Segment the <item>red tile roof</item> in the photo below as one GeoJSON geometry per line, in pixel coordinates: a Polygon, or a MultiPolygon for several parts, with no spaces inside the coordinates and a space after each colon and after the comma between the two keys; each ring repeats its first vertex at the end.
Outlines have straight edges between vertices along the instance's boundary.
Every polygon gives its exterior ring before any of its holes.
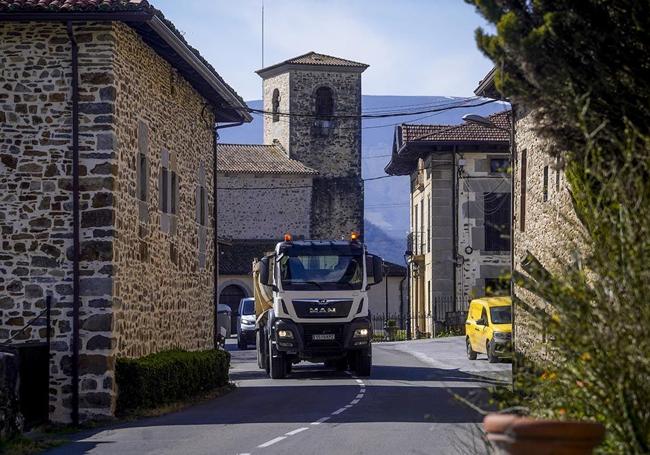
{"type": "Polygon", "coordinates": [[[508,146],[510,136],[509,132],[512,127],[511,122],[511,111],[509,110],[487,116],[495,125],[504,129],[490,128],[467,122],[457,125],[421,125],[403,124],[397,127],[396,134],[393,145],[393,151],[390,162],[385,166],[385,172],[390,175],[407,175],[417,166],[417,159],[435,150],[440,150],[454,146],[468,145],[486,147],[492,150],[502,149],[508,146]]]}
{"type": "Polygon", "coordinates": [[[329,66],[347,68],[351,71],[363,72],[369,65],[354,61],[314,52],[313,51],[308,53],[292,58],[256,71],[262,77],[270,71],[289,65],[322,66],[329,66]]]}
{"type": "Polygon", "coordinates": [[[299,161],[295,160],[289,158],[280,146],[276,145],[225,144],[218,144],[217,154],[218,158],[217,164],[219,172],[229,172],[253,174],[279,174],[302,175],[312,175],[317,174],[317,171],[306,166],[299,161]]]}
{"type": "Polygon", "coordinates": [[[282,63],[293,64],[316,65],[337,66],[360,67],[368,67],[368,65],[361,63],[336,57],[318,53],[312,51],[294,58],[286,60],[282,63]]]}
{"type": "Polygon", "coordinates": [[[121,11],[144,10],[152,7],[147,0],[0,0],[0,10],[9,11],[13,10],[28,11],[95,11],[100,10],[121,11]]]}
{"type": "MultiPolygon", "coordinates": [[[[473,123],[465,123],[458,125],[401,125],[402,131],[402,143],[406,143],[411,141],[450,142],[459,141],[504,142],[509,142],[509,132],[500,129],[484,127],[473,123]]],[[[489,116],[488,118],[498,127],[511,129],[510,116],[511,111],[503,111],[489,116]]]]}

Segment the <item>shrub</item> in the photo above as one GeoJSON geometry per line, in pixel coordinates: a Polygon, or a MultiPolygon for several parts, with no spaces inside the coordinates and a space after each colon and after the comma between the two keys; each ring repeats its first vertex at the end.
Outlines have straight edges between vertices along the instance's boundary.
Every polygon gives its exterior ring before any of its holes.
{"type": "Polygon", "coordinates": [[[134,409],[152,408],[193,397],[228,384],[228,372],[230,361],[230,355],[227,351],[213,350],[189,352],[180,350],[173,350],[158,353],[137,359],[118,359],[116,366],[116,382],[118,387],[117,414],[123,414],[134,409]]]}

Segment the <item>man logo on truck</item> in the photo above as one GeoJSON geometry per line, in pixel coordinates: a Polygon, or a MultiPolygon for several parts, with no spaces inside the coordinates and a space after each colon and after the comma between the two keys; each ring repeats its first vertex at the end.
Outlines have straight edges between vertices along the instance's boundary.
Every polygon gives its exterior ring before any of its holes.
{"type": "Polygon", "coordinates": [[[332,307],[324,308],[325,307],[320,308],[312,307],[308,311],[312,314],[321,314],[332,313],[336,313],[336,308],[332,307]]]}

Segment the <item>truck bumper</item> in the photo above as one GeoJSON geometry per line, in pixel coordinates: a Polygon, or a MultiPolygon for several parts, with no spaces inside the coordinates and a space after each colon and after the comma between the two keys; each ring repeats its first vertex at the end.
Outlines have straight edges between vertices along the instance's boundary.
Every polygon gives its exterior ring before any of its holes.
{"type": "Polygon", "coordinates": [[[372,337],[371,321],[367,318],[357,318],[348,323],[304,323],[298,324],[290,320],[280,319],[274,321],[273,339],[278,350],[290,354],[294,354],[301,360],[319,361],[344,357],[350,351],[368,348],[372,337]],[[367,333],[366,337],[354,336],[357,329],[366,329],[367,333]],[[281,332],[291,333],[291,337],[280,336],[281,332]]]}

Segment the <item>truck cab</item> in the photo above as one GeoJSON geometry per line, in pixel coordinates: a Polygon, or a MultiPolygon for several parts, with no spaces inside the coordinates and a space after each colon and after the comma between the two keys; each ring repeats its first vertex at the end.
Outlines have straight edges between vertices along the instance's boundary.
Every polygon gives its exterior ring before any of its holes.
{"type": "Polygon", "coordinates": [[[281,378],[291,371],[292,365],[301,361],[322,362],[341,370],[349,368],[361,376],[369,376],[372,363],[372,329],[369,312],[368,288],[382,281],[382,259],[368,253],[364,244],[355,240],[347,241],[332,241],[312,240],[292,241],[289,237],[276,245],[275,251],[259,261],[256,278],[256,294],[258,363],[260,367],[266,369],[272,378],[281,378]]]}

